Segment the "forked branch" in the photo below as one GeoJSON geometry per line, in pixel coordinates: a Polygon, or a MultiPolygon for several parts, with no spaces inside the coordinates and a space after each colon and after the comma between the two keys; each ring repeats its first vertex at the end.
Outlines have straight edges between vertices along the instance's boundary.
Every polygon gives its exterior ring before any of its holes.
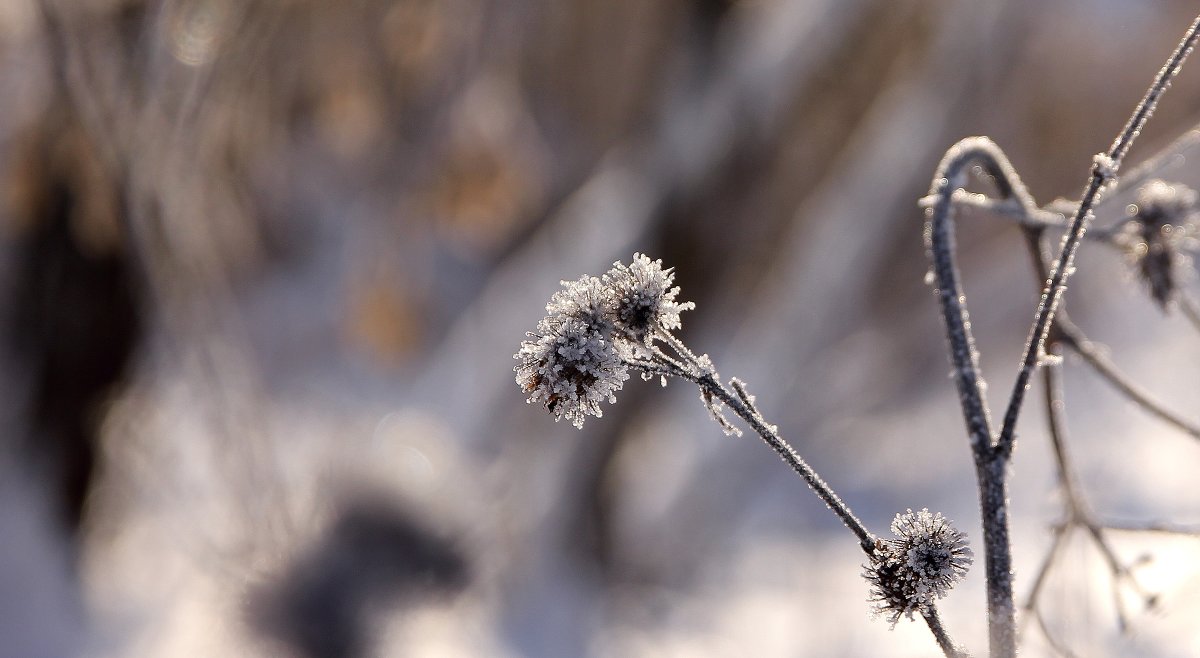
{"type": "Polygon", "coordinates": [[[1097,155],[1093,160],[1091,173],[1041,297],[999,435],[993,438],[988,408],[982,392],[983,382],[956,265],[953,226],[956,194],[964,187],[971,166],[978,166],[993,179],[1002,202],[1025,217],[1036,217],[1040,211],[997,146],[985,138],[967,138],[950,149],[938,167],[928,199],[933,202],[927,209],[926,242],[933,267],[959,397],[976,468],[983,528],[989,611],[989,646],[992,657],[1016,656],[1015,616],[1012,588],[1011,550],[1008,529],[1007,470],[1014,443],[1015,427],[1031,377],[1045,357],[1044,346],[1072,269],[1073,259],[1103,187],[1114,181],[1127,152],[1200,35],[1200,16],[1196,17],[1107,153],[1097,155]]]}

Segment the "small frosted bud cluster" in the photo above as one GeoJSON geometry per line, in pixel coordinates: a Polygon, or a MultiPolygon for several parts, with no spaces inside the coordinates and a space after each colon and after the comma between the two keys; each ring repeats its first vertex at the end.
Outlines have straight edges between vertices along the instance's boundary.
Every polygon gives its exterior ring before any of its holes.
{"type": "Polygon", "coordinates": [[[871,585],[870,598],[875,613],[885,617],[894,626],[902,616],[912,619],[914,614],[921,612],[946,595],[965,574],[972,561],[972,552],[968,546],[965,533],[958,531],[940,513],[934,514],[925,509],[915,513],[910,509],[894,518],[891,529],[895,537],[889,540],[878,540],[875,552],[863,575],[871,585]]]}
{"type": "Polygon", "coordinates": [[[1198,194],[1180,183],[1168,183],[1162,180],[1152,180],[1140,189],[1132,224],[1136,234],[1130,244],[1130,254],[1153,299],[1164,309],[1177,295],[1179,275],[1185,271],[1189,259],[1178,248],[1193,229],[1198,207],[1198,194]]]}
{"type": "Polygon", "coordinates": [[[618,262],[601,277],[585,276],[575,281],[562,281],[564,288],[553,295],[546,308],[547,313],[514,357],[520,362],[515,368],[517,382],[529,396],[528,401],[543,404],[556,420],[566,418],[580,429],[587,415],[602,416],[601,401],[616,402],[615,393],[629,377],[624,357],[635,353],[638,347],[648,345],[658,333],[681,328],[679,312],[694,308],[694,304],[675,302],[679,287],[671,287],[674,277],[672,269],[662,269],[661,262],[636,253],[630,266],[618,262]]]}

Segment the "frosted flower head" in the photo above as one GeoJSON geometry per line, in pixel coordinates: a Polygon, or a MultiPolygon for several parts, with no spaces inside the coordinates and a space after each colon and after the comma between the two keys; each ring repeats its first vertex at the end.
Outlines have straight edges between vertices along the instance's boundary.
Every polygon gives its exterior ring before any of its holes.
{"type": "Polygon", "coordinates": [[[1188,270],[1189,258],[1178,248],[1189,239],[1188,235],[1193,229],[1198,206],[1198,194],[1181,183],[1168,183],[1162,180],[1152,180],[1140,189],[1137,204],[1130,208],[1133,214],[1132,235],[1127,243],[1129,256],[1137,268],[1139,274],[1148,287],[1152,297],[1163,308],[1175,298],[1179,285],[1179,278],[1188,270]]]}
{"type": "Polygon", "coordinates": [[[636,252],[629,266],[618,261],[603,277],[603,283],[607,286],[612,297],[612,317],[617,329],[632,340],[641,343],[647,343],[657,329],[671,330],[681,328],[680,312],[696,308],[693,302],[678,302],[674,299],[681,289],[671,286],[674,280],[673,268],[662,269],[662,260],[653,260],[642,254],[636,252]]]}
{"type": "Polygon", "coordinates": [[[546,307],[547,319],[553,323],[557,319],[576,318],[594,331],[607,337],[613,330],[612,305],[612,291],[598,278],[586,275],[574,281],[560,281],[563,289],[555,293],[546,307]]]}
{"type": "Polygon", "coordinates": [[[895,538],[879,541],[870,563],[865,568],[864,576],[871,585],[870,597],[875,613],[885,616],[894,627],[902,615],[912,619],[914,614],[925,610],[938,599],[944,597],[963,576],[972,562],[972,552],[968,546],[965,533],[958,531],[940,513],[934,514],[925,509],[915,513],[910,509],[903,514],[898,514],[890,526],[895,538]]]}
{"type": "Polygon", "coordinates": [[[514,368],[517,382],[529,396],[528,401],[543,404],[556,420],[566,418],[580,429],[587,415],[602,416],[601,402],[616,402],[615,393],[628,378],[628,369],[622,361],[612,337],[612,325],[608,311],[608,296],[600,281],[592,277],[584,277],[574,282],[564,282],[564,289],[553,296],[547,307],[548,315],[539,322],[537,331],[528,335],[532,340],[523,341],[520,351],[513,357],[521,362],[514,368]]]}

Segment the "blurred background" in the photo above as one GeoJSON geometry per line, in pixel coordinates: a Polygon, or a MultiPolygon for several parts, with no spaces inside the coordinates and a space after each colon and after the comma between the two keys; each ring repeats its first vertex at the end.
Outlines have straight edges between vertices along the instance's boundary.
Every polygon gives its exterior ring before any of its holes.
{"type": "MultiPolygon", "coordinates": [[[[975,483],[926,267],[918,202],[944,149],[965,135],[988,134],[1006,151],[1040,203],[1080,194],[1092,155],[1106,148],[1197,10],[1192,1],[1010,0],[1001,3],[907,0],[3,0],[0,24],[0,656],[190,656],[933,656],[937,649],[923,624],[871,620],[856,541],[756,438],[723,436],[688,385],[628,382],[617,404],[579,431],[526,404],[512,377],[513,354],[561,280],[599,272],[640,250],[674,268],[687,301],[682,338],[756,393],[764,412],[878,534],[905,508],[940,510],[970,534],[980,561],[941,609],[951,634],[979,656],[987,645],[975,483]]],[[[1122,560],[1153,557],[1135,572],[1160,605],[1145,612],[1125,588],[1131,626],[1120,634],[1107,564],[1091,543],[1070,543],[1042,598],[1047,625],[1076,655],[1200,655],[1200,539],[1133,535],[1112,540],[1122,560]]],[[[1081,483],[1103,518],[1200,523],[1200,444],[1143,413],[1077,361],[1065,362],[1066,400],[1081,483]]],[[[1135,380],[1190,418],[1200,409],[1200,336],[1177,314],[1162,314],[1120,252],[1085,243],[1068,302],[1073,317],[1135,380]]],[[[996,406],[1005,400],[1039,293],[1019,234],[1010,223],[967,212],[958,235],[972,318],[996,406]]],[[[1018,596],[1024,598],[1061,512],[1042,413],[1032,404],[1023,416],[1012,491],[1018,596]]],[[[1143,160],[1200,121],[1200,63],[1191,62],[1130,155],[1143,160]]],[[[1163,176],[1200,188],[1193,143],[1162,162],[1163,176]]],[[[1036,626],[1025,627],[1026,655],[1052,655],[1036,626]]],[[[1119,195],[1099,208],[1100,224],[1125,216],[1119,195]]]]}

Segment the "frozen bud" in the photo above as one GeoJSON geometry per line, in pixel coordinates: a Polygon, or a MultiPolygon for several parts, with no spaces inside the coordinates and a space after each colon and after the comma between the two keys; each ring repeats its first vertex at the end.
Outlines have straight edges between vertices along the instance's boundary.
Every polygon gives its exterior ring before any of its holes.
{"type": "Polygon", "coordinates": [[[910,509],[896,517],[890,527],[895,538],[878,541],[870,563],[865,567],[864,576],[871,585],[870,598],[876,613],[885,617],[894,626],[903,615],[909,618],[933,605],[936,600],[945,596],[963,576],[972,562],[972,552],[968,546],[965,533],[958,531],[940,513],[934,514],[925,509],[915,513],[910,509]]]}
{"type": "Polygon", "coordinates": [[[603,282],[608,288],[612,297],[612,311],[617,330],[636,342],[647,343],[657,329],[669,330],[681,328],[680,312],[696,308],[692,302],[678,302],[674,299],[681,289],[672,286],[674,275],[672,268],[662,269],[662,260],[652,260],[641,254],[636,254],[628,267],[619,261],[603,276],[603,282]]]}
{"type": "Polygon", "coordinates": [[[1180,183],[1169,183],[1159,178],[1149,182],[1139,190],[1136,216],[1139,221],[1156,225],[1185,223],[1196,210],[1198,198],[1195,191],[1180,183]]]}
{"type": "Polygon", "coordinates": [[[565,288],[553,296],[547,307],[548,315],[540,321],[536,332],[527,335],[532,339],[523,342],[519,352],[513,357],[521,362],[514,368],[517,382],[529,396],[528,401],[543,404],[556,420],[566,417],[577,427],[581,428],[587,415],[602,416],[601,402],[616,402],[615,393],[628,378],[628,368],[622,361],[613,339],[607,292],[596,277],[585,277],[573,282],[563,282],[565,288]]]}
{"type": "Polygon", "coordinates": [[[1152,297],[1163,308],[1175,298],[1179,284],[1179,278],[1189,260],[1179,249],[1180,243],[1188,239],[1197,209],[1197,193],[1183,184],[1152,180],[1140,189],[1137,204],[1130,207],[1133,214],[1132,226],[1135,234],[1129,244],[1130,254],[1152,297]]]}

